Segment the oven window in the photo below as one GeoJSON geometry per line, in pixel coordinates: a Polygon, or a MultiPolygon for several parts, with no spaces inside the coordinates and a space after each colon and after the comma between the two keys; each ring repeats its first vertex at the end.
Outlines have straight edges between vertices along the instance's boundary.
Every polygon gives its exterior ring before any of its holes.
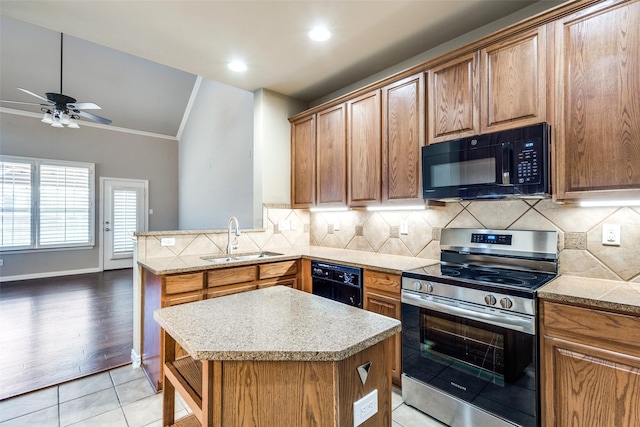
{"type": "Polygon", "coordinates": [[[403,341],[403,370],[406,375],[522,426],[536,426],[536,381],[534,336],[472,320],[402,303],[403,341]]]}

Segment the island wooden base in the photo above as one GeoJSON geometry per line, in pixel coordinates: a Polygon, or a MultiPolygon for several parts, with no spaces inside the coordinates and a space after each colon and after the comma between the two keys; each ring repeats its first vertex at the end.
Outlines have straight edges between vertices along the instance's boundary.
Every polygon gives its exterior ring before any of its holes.
{"type": "Polygon", "coordinates": [[[176,425],[198,425],[216,427],[228,426],[263,427],[342,427],[353,426],[353,403],[375,389],[378,393],[378,412],[360,426],[366,427],[391,426],[391,358],[387,357],[392,337],[343,360],[333,361],[198,361],[188,357],[175,360],[175,341],[165,332],[165,356],[163,410],[163,426],[174,425],[175,399],[176,389],[193,411],[193,415],[179,420],[176,425]],[[357,368],[367,362],[371,363],[366,383],[362,384],[357,368]]]}

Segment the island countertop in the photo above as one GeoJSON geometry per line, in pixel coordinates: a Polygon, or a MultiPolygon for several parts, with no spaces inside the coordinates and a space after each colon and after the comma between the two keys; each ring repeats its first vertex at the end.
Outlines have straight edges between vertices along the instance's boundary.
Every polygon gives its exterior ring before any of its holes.
{"type": "Polygon", "coordinates": [[[154,318],[195,360],[260,360],[283,361],[333,361],[342,360],[390,337],[401,330],[400,321],[283,286],[276,286],[268,288],[160,309],[154,312],[154,318]]]}

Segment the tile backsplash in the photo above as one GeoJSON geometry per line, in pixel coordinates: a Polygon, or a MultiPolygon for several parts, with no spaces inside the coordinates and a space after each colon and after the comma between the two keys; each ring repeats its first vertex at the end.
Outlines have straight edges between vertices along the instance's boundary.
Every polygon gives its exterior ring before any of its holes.
{"type": "Polygon", "coordinates": [[[616,280],[640,282],[640,208],[588,208],[556,204],[549,200],[508,200],[504,201],[481,201],[450,203],[443,207],[432,208],[422,211],[360,211],[311,213],[310,245],[314,245],[438,259],[439,255],[439,237],[441,228],[476,228],[558,230],[559,268],[561,274],[616,280]],[[602,245],[602,229],[604,224],[619,224],[621,229],[621,246],[602,245]],[[408,234],[401,234],[401,226],[407,226],[408,234]]]}

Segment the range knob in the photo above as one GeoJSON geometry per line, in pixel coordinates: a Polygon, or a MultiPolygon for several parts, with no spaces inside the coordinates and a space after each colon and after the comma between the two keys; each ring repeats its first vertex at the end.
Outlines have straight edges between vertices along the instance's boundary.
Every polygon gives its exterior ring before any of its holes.
{"type": "Polygon", "coordinates": [[[432,293],[434,291],[434,287],[432,283],[431,282],[427,282],[426,285],[426,292],[428,293],[432,293]]]}
{"type": "Polygon", "coordinates": [[[421,291],[422,289],[422,283],[419,281],[415,281],[413,284],[414,289],[417,291],[421,291]]]}
{"type": "Polygon", "coordinates": [[[484,297],[484,300],[487,305],[495,305],[496,303],[496,299],[493,295],[489,294],[484,297]]]}
{"type": "Polygon", "coordinates": [[[503,308],[508,309],[512,308],[513,306],[513,301],[510,299],[506,297],[500,300],[500,304],[503,308]]]}

